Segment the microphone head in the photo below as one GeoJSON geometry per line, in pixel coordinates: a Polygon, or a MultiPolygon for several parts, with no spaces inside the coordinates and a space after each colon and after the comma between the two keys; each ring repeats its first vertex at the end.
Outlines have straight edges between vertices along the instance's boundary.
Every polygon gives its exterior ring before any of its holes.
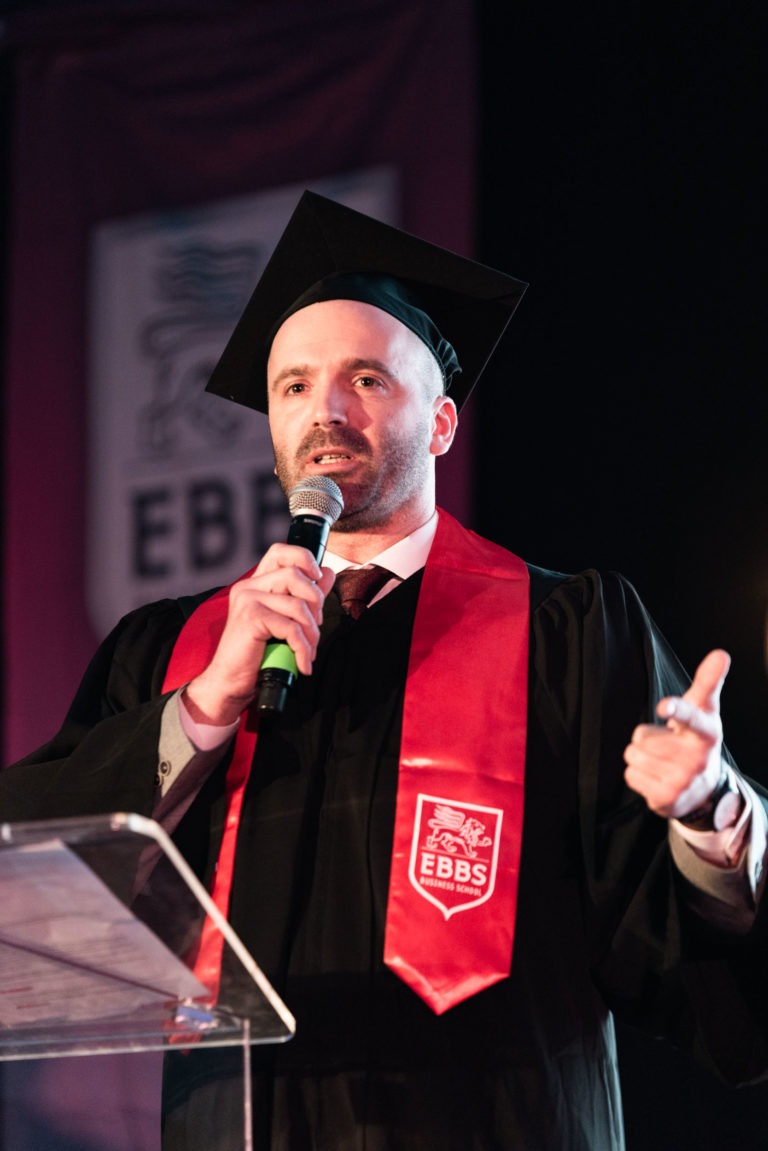
{"type": "Polygon", "coordinates": [[[341,490],[333,480],[325,476],[310,476],[302,480],[289,491],[287,495],[290,513],[293,518],[305,514],[319,515],[327,520],[330,525],[334,524],[343,510],[344,505],[341,490]]]}

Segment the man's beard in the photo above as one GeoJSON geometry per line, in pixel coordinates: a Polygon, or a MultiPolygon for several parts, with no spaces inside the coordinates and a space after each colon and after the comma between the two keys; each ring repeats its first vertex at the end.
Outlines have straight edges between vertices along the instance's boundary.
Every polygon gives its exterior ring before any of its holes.
{"type": "Polygon", "coordinates": [[[426,433],[424,428],[414,428],[407,437],[392,437],[382,442],[379,450],[380,460],[374,464],[371,446],[362,434],[353,429],[341,427],[331,432],[321,428],[314,429],[302,440],[291,461],[284,452],[275,452],[276,474],[283,490],[287,494],[305,475],[304,461],[312,454],[318,455],[325,449],[347,449],[355,458],[358,466],[354,481],[346,473],[325,469],[322,473],[339,484],[344,497],[344,510],[334,526],[335,533],[350,533],[380,527],[427,481],[429,457],[426,448],[426,433]]]}

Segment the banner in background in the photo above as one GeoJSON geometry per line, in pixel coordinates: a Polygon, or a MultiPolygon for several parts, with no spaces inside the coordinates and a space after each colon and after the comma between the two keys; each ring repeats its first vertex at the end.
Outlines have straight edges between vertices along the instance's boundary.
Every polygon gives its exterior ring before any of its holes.
{"type": "MultiPolygon", "coordinates": [[[[235,407],[202,408],[204,378],[299,191],[309,187],[365,199],[414,234],[472,255],[475,108],[472,3],[446,0],[436,20],[432,0],[344,0],[182,5],[117,0],[109,6],[70,3],[7,20],[4,48],[14,57],[14,133],[5,443],[4,639],[3,759],[12,761],[39,745],[57,729],[101,634],[139,600],[213,585],[249,563],[243,556],[283,531],[282,514],[269,487],[266,438],[255,416],[246,436],[235,407]],[[89,406],[89,384],[98,378],[100,399],[89,406]]],[[[452,512],[467,518],[467,430],[437,469],[440,499],[452,512]]]]}
{"type": "MultiPolygon", "coordinates": [[[[253,565],[272,543],[286,537],[289,520],[286,503],[273,472],[274,462],[266,417],[206,392],[203,388],[304,188],[293,185],[204,206],[99,225],[94,234],[91,266],[89,431],[88,612],[96,634],[105,635],[120,615],[140,604],[230,583],[253,565]]],[[[397,181],[392,169],[379,169],[313,183],[314,190],[387,222],[396,223],[397,181]]]]}

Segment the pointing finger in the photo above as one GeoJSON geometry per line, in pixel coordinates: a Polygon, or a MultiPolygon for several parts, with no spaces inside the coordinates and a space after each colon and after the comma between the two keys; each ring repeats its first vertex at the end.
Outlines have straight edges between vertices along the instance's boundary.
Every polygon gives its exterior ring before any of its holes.
{"type": "Polygon", "coordinates": [[[703,710],[718,713],[720,696],[724,681],[729,670],[731,661],[729,654],[721,649],[716,649],[708,654],[703,660],[697,669],[691,685],[685,694],[684,698],[703,710]]]}
{"type": "Polygon", "coordinates": [[[727,652],[718,649],[709,653],[699,665],[689,688],[681,698],[671,697],[661,700],[656,710],[660,717],[670,721],[670,726],[675,729],[685,728],[710,738],[719,728],[719,714],[720,696],[724,681],[730,667],[730,657],[727,652]]]}

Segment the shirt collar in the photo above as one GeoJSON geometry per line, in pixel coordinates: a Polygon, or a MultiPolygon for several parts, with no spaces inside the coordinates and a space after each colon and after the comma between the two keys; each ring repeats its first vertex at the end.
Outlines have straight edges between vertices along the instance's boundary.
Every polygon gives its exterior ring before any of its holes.
{"type": "MultiPolygon", "coordinates": [[[[437,528],[438,514],[435,509],[429,520],[399,541],[367,560],[365,564],[374,563],[386,568],[401,580],[406,579],[424,566],[437,528]]],[[[352,563],[347,559],[327,550],[321,563],[337,573],[349,567],[366,566],[352,563]]]]}

